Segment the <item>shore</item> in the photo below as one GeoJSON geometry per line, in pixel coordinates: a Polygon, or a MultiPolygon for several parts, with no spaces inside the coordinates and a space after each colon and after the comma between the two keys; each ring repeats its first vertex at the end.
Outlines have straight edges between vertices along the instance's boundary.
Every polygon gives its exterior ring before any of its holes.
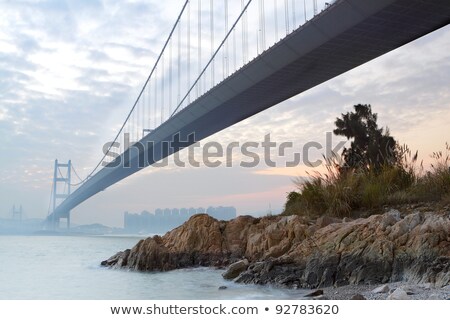
{"type": "MultiPolygon", "coordinates": [[[[366,285],[362,284],[356,285],[348,285],[336,288],[330,287],[322,288],[323,294],[310,298],[313,299],[346,300],[367,300],[450,300],[450,286],[439,288],[434,287],[432,284],[412,284],[404,282],[395,282],[382,285],[366,285]],[[376,293],[375,290],[383,288],[387,285],[388,291],[376,293]],[[393,295],[393,294],[397,289],[397,293],[393,295]]],[[[312,290],[312,294],[318,290],[312,290]]]]}
{"type": "Polygon", "coordinates": [[[296,289],[323,289],[323,294],[316,293],[316,297],[335,299],[349,299],[358,294],[364,299],[448,299],[448,286],[450,282],[450,207],[436,208],[425,205],[395,209],[386,209],[381,213],[358,219],[323,217],[314,220],[299,216],[277,216],[258,218],[242,216],[230,221],[219,221],[205,214],[197,214],[181,226],[162,236],[156,236],[142,240],[133,248],[118,253],[100,264],[113,268],[126,268],[141,271],[162,271],[201,266],[225,268],[224,278],[237,283],[267,285],[296,289]],[[371,292],[382,284],[388,284],[389,288],[384,288],[382,293],[371,292]]]}

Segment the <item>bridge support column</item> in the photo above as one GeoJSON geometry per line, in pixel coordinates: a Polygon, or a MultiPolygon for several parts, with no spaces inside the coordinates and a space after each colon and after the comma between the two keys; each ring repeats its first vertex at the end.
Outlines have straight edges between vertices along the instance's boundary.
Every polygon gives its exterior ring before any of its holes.
{"type": "Polygon", "coordinates": [[[71,173],[72,167],[71,160],[68,161],[68,163],[59,163],[56,158],[55,162],[53,182],[53,211],[51,219],[51,227],[54,231],[60,227],[60,218],[66,218],[67,222],[67,229],[70,229],[70,211],[66,214],[62,216],[55,216],[54,212],[56,208],[59,204],[58,199],[64,200],[70,195],[71,191],[71,173]],[[58,190],[58,185],[62,185],[62,191],[60,186],[58,190]],[[60,172],[63,167],[65,172],[60,172]]]}
{"type": "Polygon", "coordinates": [[[52,221],[51,222],[51,228],[52,230],[56,230],[59,229],[60,221],[60,219],[55,217],[54,217],[52,221]]]}
{"type": "Polygon", "coordinates": [[[70,227],[70,212],[68,213],[67,222],[67,228],[69,231],[70,227]]]}

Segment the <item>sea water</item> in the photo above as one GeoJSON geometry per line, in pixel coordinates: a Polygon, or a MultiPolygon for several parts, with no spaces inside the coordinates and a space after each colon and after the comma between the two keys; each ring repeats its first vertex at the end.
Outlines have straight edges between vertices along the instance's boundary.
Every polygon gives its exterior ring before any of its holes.
{"type": "Polygon", "coordinates": [[[235,284],[220,277],[223,271],[210,268],[194,268],[162,272],[139,272],[127,270],[115,270],[99,266],[101,262],[117,252],[133,247],[141,239],[136,236],[127,237],[123,236],[0,236],[0,299],[115,299],[119,300],[128,299],[138,300],[161,299],[300,299],[305,291],[274,288],[266,286],[235,284]],[[222,286],[226,286],[226,290],[218,290],[222,286]]]}

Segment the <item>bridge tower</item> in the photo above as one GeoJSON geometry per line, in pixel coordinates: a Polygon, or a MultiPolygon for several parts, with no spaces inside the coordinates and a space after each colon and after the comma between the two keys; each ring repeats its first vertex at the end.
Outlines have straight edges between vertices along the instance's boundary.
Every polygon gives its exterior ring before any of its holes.
{"type": "MultiPolygon", "coordinates": [[[[53,183],[53,213],[59,204],[59,203],[70,195],[71,191],[71,173],[72,167],[71,160],[68,161],[68,163],[59,163],[57,159],[55,161],[53,183]],[[62,185],[62,187],[58,188],[58,185],[62,185]],[[63,171],[60,169],[63,168],[63,171]]],[[[67,229],[70,229],[70,211],[57,218],[54,214],[51,222],[54,229],[59,228],[60,218],[65,218],[67,223],[67,229]]]]}
{"type": "Polygon", "coordinates": [[[23,211],[22,206],[21,204],[17,210],[15,205],[13,205],[12,214],[12,219],[15,221],[21,221],[22,219],[22,215],[23,211]]]}

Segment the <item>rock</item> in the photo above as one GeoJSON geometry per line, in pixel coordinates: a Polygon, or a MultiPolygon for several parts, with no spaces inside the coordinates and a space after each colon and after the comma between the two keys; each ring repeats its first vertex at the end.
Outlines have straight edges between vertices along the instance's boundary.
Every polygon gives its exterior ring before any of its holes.
{"type": "Polygon", "coordinates": [[[408,285],[406,286],[402,286],[401,289],[403,289],[407,294],[408,295],[414,295],[418,293],[418,288],[414,286],[408,285]]]}
{"type": "Polygon", "coordinates": [[[388,217],[392,218],[397,222],[401,220],[401,215],[400,211],[399,211],[395,209],[392,209],[390,210],[386,213],[385,214],[386,217],[388,217]]]}
{"type": "Polygon", "coordinates": [[[356,294],[352,296],[350,300],[366,300],[366,298],[361,294],[356,294]]]}
{"type": "Polygon", "coordinates": [[[372,290],[372,293],[378,294],[383,293],[388,293],[390,290],[389,286],[385,284],[385,285],[380,286],[372,290]]]}
{"type": "Polygon", "coordinates": [[[389,300],[406,300],[410,299],[406,292],[402,289],[400,288],[398,288],[386,298],[389,300]]]}
{"type": "Polygon", "coordinates": [[[432,283],[422,283],[424,284],[420,284],[419,286],[424,289],[431,289],[435,288],[435,285],[432,283]]]}
{"type": "Polygon", "coordinates": [[[227,288],[227,286],[221,286],[217,289],[220,290],[226,290],[227,288]]]}
{"type": "Polygon", "coordinates": [[[319,217],[316,221],[316,225],[318,228],[322,228],[334,223],[339,223],[343,221],[340,219],[327,216],[322,216],[324,217],[319,217]]]}
{"type": "Polygon", "coordinates": [[[427,299],[428,300],[441,300],[443,299],[439,294],[435,293],[431,294],[430,294],[427,299]]]}
{"type": "Polygon", "coordinates": [[[119,268],[126,265],[130,251],[130,249],[127,249],[127,250],[119,252],[108,259],[101,262],[101,266],[111,267],[115,268],[119,268]]]}
{"type": "Polygon", "coordinates": [[[324,291],[323,293],[323,290],[319,289],[320,290],[316,290],[309,293],[303,296],[306,297],[314,297],[323,295],[324,291]]]}
{"type": "Polygon", "coordinates": [[[239,276],[242,272],[246,270],[249,264],[248,260],[244,259],[236,262],[230,265],[226,271],[222,274],[223,278],[229,280],[233,279],[239,276]]]}
{"type": "Polygon", "coordinates": [[[430,283],[440,288],[450,284],[450,252],[449,248],[450,216],[443,211],[429,212],[415,212],[406,215],[394,210],[382,214],[346,221],[324,218],[312,221],[300,216],[275,216],[259,218],[240,216],[230,221],[219,221],[205,214],[198,214],[193,216],[181,226],[162,236],[156,236],[142,240],[131,249],[121,252],[102,262],[102,265],[117,268],[126,268],[143,271],[164,271],[182,268],[201,266],[223,268],[244,258],[248,261],[247,267],[240,261],[238,270],[228,276],[241,283],[268,284],[291,288],[318,288],[328,286],[340,286],[350,284],[380,284],[399,281],[406,281],[411,284],[430,283]]]}
{"type": "Polygon", "coordinates": [[[314,299],[312,300],[330,300],[330,298],[324,295],[320,295],[312,298],[314,299]]]}

